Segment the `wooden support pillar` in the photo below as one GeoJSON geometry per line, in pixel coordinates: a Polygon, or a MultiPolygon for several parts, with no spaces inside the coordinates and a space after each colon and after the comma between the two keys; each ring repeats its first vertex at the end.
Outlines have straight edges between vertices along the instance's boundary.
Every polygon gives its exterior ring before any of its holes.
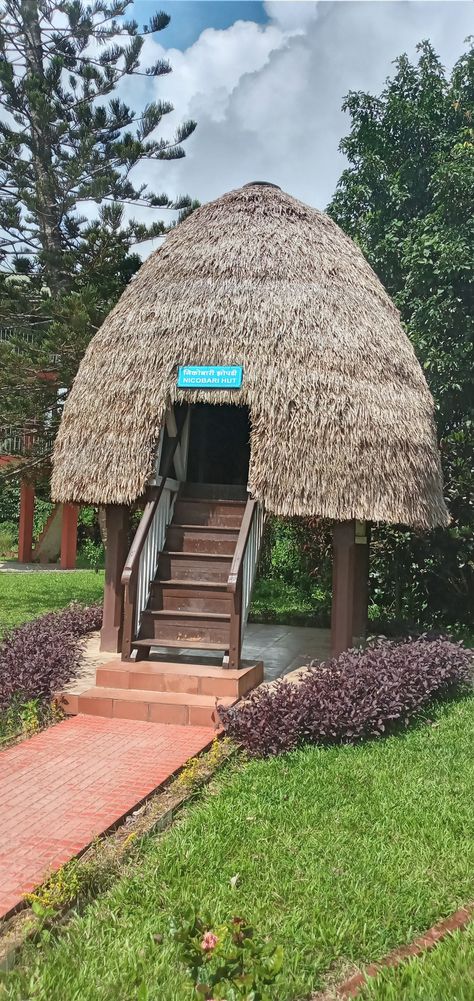
{"type": "Polygon", "coordinates": [[[333,580],[331,630],[331,649],[333,657],[348,649],[365,636],[367,624],[369,552],[367,530],[365,522],[346,521],[335,524],[333,530],[333,580]]]}
{"type": "Polygon", "coordinates": [[[60,560],[61,570],[74,569],[76,565],[77,545],[77,528],[78,522],[79,506],[75,504],[62,504],[62,511],[61,541],[60,560]]]}
{"type": "Polygon", "coordinates": [[[18,550],[18,562],[25,563],[31,562],[32,554],[33,530],[34,507],[35,497],[35,486],[22,478],[20,485],[19,537],[18,550]]]}
{"type": "Polygon", "coordinates": [[[100,650],[120,653],[122,644],[123,620],[123,589],[120,581],[128,552],[128,541],[129,507],[121,505],[108,505],[105,510],[107,539],[105,565],[105,581],[102,625],[100,643],[100,650]]]}
{"type": "Polygon", "coordinates": [[[354,572],[355,576],[354,589],[354,610],[353,633],[354,643],[358,645],[364,641],[367,635],[368,621],[369,579],[370,525],[366,522],[355,522],[355,565],[354,572]]]}
{"type": "Polygon", "coordinates": [[[355,554],[355,521],[350,521],[336,523],[333,528],[333,574],[331,628],[331,650],[332,656],[336,656],[352,646],[353,639],[354,617],[355,554]]]}

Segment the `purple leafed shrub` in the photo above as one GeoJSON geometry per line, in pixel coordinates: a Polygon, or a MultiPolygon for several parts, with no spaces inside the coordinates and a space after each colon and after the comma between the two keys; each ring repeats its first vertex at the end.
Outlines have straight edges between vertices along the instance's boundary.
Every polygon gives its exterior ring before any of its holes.
{"type": "Polygon", "coordinates": [[[397,725],[404,724],[432,699],[467,688],[472,673],[473,653],[450,639],[422,637],[399,641],[375,640],[366,649],[348,651],[322,665],[311,666],[298,684],[280,680],[271,687],[261,687],[239,706],[219,709],[219,713],[228,735],[254,755],[268,756],[291,750],[306,742],[317,744],[352,743],[380,735],[397,725]]]}
{"type": "Polygon", "coordinates": [[[101,605],[85,607],[75,603],[63,610],[46,614],[7,632],[0,646],[0,711],[4,710],[15,696],[26,700],[34,698],[49,697],[63,684],[72,678],[80,665],[83,645],[86,634],[99,628],[101,621],[101,605]]]}

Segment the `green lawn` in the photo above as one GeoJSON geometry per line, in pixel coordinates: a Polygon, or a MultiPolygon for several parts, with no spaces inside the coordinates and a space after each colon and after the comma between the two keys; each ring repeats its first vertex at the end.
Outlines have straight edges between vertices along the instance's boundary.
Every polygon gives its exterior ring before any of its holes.
{"type": "Polygon", "coordinates": [[[315,585],[312,591],[289,584],[282,580],[274,579],[257,578],[252,595],[252,602],[250,612],[250,621],[280,624],[309,625],[320,627],[328,627],[330,619],[330,606],[327,595],[315,585]]]}
{"type": "MultiPolygon", "coordinates": [[[[474,896],[474,755],[474,699],[465,699],[432,711],[430,723],[389,738],[354,747],[304,749],[284,757],[229,766],[166,835],[146,839],[140,847],[138,861],[109,892],[85,909],[51,940],[24,948],[18,970],[6,976],[4,998],[46,1001],[133,1001],[142,982],[148,986],[147,1001],[193,1001],[166,931],[170,920],[195,899],[220,922],[236,914],[245,916],[259,932],[284,945],[284,970],[271,995],[279,1001],[301,999],[323,984],[328,971],[336,975],[350,964],[373,961],[406,942],[474,896]],[[160,946],[153,939],[156,932],[166,935],[160,946]]],[[[436,995],[446,1001],[457,994],[436,995]]]]}
{"type": "Polygon", "coordinates": [[[8,628],[34,618],[46,612],[61,608],[73,601],[89,604],[102,599],[104,575],[102,571],[96,572],[89,570],[74,572],[63,572],[47,571],[34,573],[0,572],[0,636],[8,628]]]}
{"type": "Polygon", "coordinates": [[[360,994],[360,1001],[440,1001],[451,999],[458,1001],[473,1001],[474,995],[474,923],[467,929],[449,936],[433,950],[394,969],[385,971],[368,984],[367,988],[360,994]]]}

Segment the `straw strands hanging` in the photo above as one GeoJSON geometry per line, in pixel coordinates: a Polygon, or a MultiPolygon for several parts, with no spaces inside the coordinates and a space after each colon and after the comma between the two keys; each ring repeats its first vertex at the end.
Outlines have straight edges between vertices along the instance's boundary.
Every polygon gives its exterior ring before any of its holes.
{"type": "Polygon", "coordinates": [[[128,504],[143,493],[152,469],[154,452],[167,407],[174,401],[241,404],[249,406],[251,423],[250,490],[270,511],[280,515],[318,515],[340,520],[353,518],[429,527],[447,524],[431,396],[412,347],[400,323],[398,312],[359,249],[327,215],[302,203],[273,186],[252,183],[201,207],[169,234],[163,246],[145,262],[88,347],[64,411],[54,453],[53,496],[58,501],[128,504]],[[179,364],[242,364],[245,374],[241,390],[177,390],[177,369],[179,364]]]}

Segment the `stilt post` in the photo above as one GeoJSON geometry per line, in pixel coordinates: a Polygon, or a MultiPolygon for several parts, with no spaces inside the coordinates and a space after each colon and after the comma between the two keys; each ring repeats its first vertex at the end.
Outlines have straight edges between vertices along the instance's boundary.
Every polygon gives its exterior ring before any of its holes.
{"type": "Polygon", "coordinates": [[[367,636],[368,620],[369,580],[370,527],[370,523],[356,520],[355,527],[355,565],[354,572],[355,576],[354,591],[354,618],[353,625],[354,643],[361,644],[367,636]]]}
{"type": "Polygon", "coordinates": [[[120,653],[122,645],[123,621],[123,591],[121,579],[128,551],[128,541],[129,507],[122,505],[107,505],[106,510],[106,539],[105,580],[102,627],[100,641],[100,650],[120,653]]]}
{"type": "Polygon", "coordinates": [[[336,656],[364,638],[367,626],[369,554],[367,527],[365,522],[357,522],[352,520],[336,523],[333,528],[333,580],[331,630],[331,648],[332,656],[336,656]]]}
{"type": "Polygon", "coordinates": [[[35,485],[22,478],[20,485],[19,539],[18,548],[18,562],[25,563],[31,562],[32,556],[33,528],[35,493],[35,485]]]}
{"type": "Polygon", "coordinates": [[[75,504],[63,504],[62,511],[60,565],[62,570],[74,569],[76,565],[77,545],[77,528],[78,522],[79,506],[75,504]]]}
{"type": "Polygon", "coordinates": [[[332,656],[336,656],[352,646],[353,638],[354,616],[355,555],[355,521],[350,521],[336,523],[333,528],[333,578],[331,624],[331,650],[332,656]]]}

